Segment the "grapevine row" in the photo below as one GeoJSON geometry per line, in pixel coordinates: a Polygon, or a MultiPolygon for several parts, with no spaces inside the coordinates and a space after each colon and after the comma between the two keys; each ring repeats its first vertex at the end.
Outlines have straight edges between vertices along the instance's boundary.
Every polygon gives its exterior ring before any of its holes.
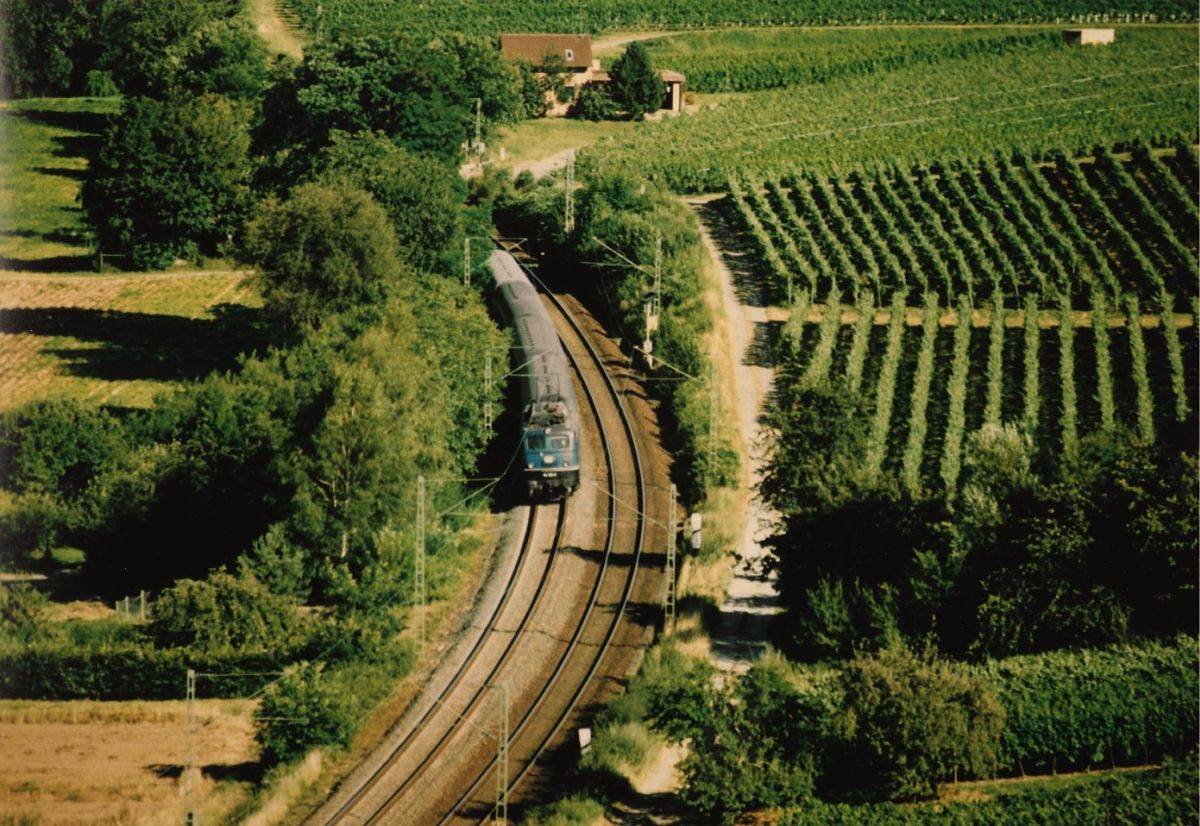
{"type": "Polygon", "coordinates": [[[948,492],[955,490],[961,465],[961,450],[966,427],[966,414],[965,409],[969,360],[969,347],[971,335],[972,309],[965,296],[961,296],[958,305],[958,320],[954,336],[953,357],[948,394],[949,398],[948,418],[941,464],[941,475],[948,492]]]}
{"type": "Polygon", "coordinates": [[[933,374],[934,347],[939,327],[940,312],[936,295],[931,293],[926,295],[926,302],[922,317],[922,336],[915,377],[909,421],[908,439],[903,457],[902,478],[906,488],[915,495],[921,488],[920,470],[927,430],[927,414],[930,386],[933,374]]]}
{"type": "Polygon", "coordinates": [[[875,394],[875,405],[865,463],[865,471],[869,477],[879,474],[888,446],[888,436],[905,323],[905,295],[898,291],[893,298],[885,351],[875,394]]]}

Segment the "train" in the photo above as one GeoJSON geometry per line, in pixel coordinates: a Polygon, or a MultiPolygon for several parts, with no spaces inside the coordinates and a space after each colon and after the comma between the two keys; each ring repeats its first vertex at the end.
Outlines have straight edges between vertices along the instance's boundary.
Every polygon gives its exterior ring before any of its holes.
{"type": "Polygon", "coordinates": [[[520,412],[520,433],[521,483],[531,499],[566,498],[578,488],[580,479],[579,410],[567,358],[545,305],[518,262],[506,251],[494,250],[488,260],[491,282],[489,292],[492,305],[504,324],[511,330],[513,341],[511,375],[517,384],[520,412]]]}

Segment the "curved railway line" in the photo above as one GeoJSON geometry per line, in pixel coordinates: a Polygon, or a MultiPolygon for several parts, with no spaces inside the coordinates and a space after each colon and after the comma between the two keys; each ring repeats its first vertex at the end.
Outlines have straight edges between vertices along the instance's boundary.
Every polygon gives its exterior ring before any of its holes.
{"type": "Polygon", "coordinates": [[[557,297],[544,296],[587,405],[592,455],[580,491],[567,503],[532,506],[514,572],[483,631],[461,665],[410,731],[388,750],[375,769],[321,807],[309,824],[456,824],[485,822],[497,816],[497,799],[507,799],[520,784],[528,784],[541,756],[561,743],[561,733],[575,722],[583,700],[596,691],[595,680],[630,604],[646,538],[647,490],[633,421],[595,346],[557,297]],[[500,718],[507,718],[507,760],[497,779],[500,718]],[[556,511],[553,529],[548,531],[540,514],[556,511]],[[503,715],[498,707],[505,697],[508,702],[503,715]]]}

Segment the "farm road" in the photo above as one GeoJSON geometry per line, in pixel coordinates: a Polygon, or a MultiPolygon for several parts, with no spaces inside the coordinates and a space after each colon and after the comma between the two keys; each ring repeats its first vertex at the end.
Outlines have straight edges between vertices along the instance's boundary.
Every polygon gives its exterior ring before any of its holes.
{"type": "MultiPolygon", "coordinates": [[[[770,346],[780,323],[769,316],[766,303],[752,275],[739,265],[742,256],[719,242],[731,232],[711,202],[688,200],[689,206],[697,213],[702,240],[718,274],[724,308],[729,321],[729,334],[733,345],[737,422],[745,455],[749,458],[747,486],[753,491],[759,482],[763,460],[760,416],[775,379],[770,346]]],[[[761,543],[768,535],[776,517],[752,492],[746,519],[735,549],[739,559],[712,640],[712,659],[722,671],[743,674],[764,651],[772,616],[781,610],[776,582],[761,573],[766,552],[761,543]]]]}

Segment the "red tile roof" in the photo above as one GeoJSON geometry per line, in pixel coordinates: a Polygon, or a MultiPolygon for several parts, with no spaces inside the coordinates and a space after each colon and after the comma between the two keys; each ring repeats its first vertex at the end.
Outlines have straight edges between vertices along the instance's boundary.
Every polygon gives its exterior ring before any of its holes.
{"type": "Polygon", "coordinates": [[[579,69],[588,69],[592,62],[590,35],[551,34],[501,34],[500,39],[503,58],[524,60],[535,66],[540,66],[548,53],[557,54],[563,58],[568,68],[579,69]]]}

